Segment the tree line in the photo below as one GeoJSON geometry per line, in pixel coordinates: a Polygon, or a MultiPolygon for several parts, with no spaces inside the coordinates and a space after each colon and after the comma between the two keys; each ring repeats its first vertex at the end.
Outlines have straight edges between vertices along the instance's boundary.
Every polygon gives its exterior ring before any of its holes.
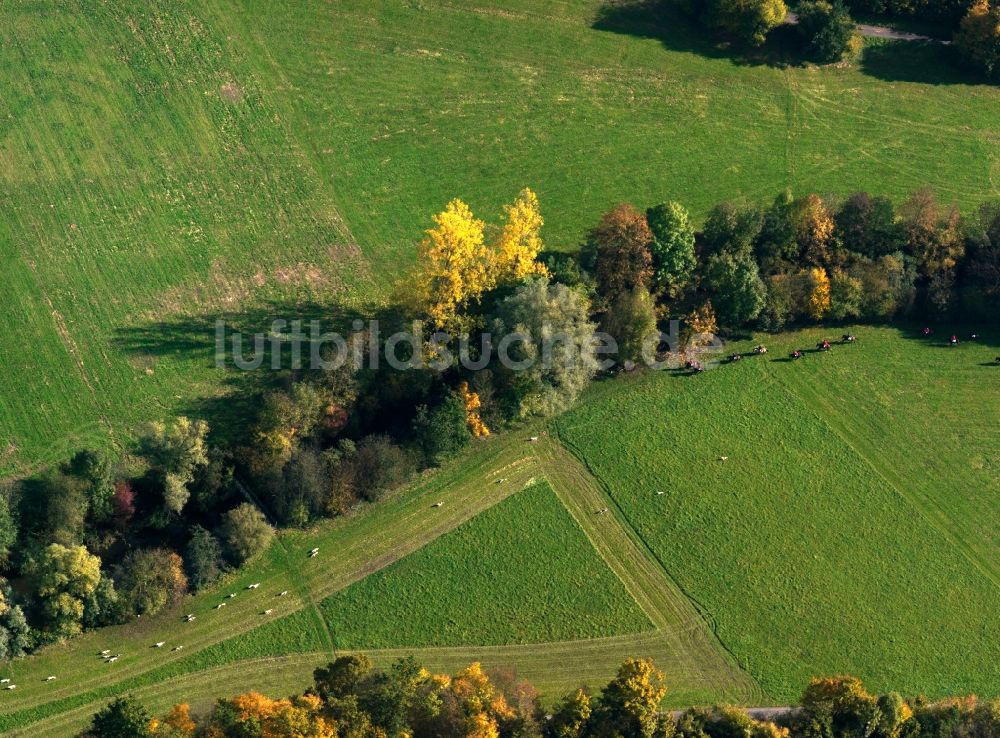
{"type": "Polygon", "coordinates": [[[366,655],[346,655],[314,672],[313,685],[301,694],[275,699],[254,691],[217,700],[211,709],[196,715],[185,702],[174,706],[167,714],[154,718],[134,696],[121,696],[96,713],[81,738],[528,738],[974,738],[1000,735],[1000,701],[981,701],[971,696],[931,701],[923,697],[906,699],[898,693],[871,694],[860,680],[849,676],[812,679],[794,708],[778,711],[771,720],[756,720],[743,709],[725,705],[666,714],[659,707],[667,692],[664,676],[649,659],[626,659],[610,682],[596,693],[582,686],[546,709],[533,686],[509,670],[486,671],[477,662],[453,675],[432,674],[410,657],[398,660],[385,669],[374,668],[366,655]]]}
{"type": "Polygon", "coordinates": [[[927,317],[995,321],[1000,311],[1000,202],[987,203],[965,216],[922,188],[901,204],[862,192],[842,198],[782,193],[770,205],[727,201],[712,208],[699,230],[682,204],[668,201],[642,210],[628,204],[615,205],[599,219],[573,253],[544,250],[539,201],[526,189],[504,210],[501,222],[488,225],[457,199],[435,217],[420,246],[417,264],[392,308],[381,313],[383,337],[418,320],[446,338],[432,345],[404,347],[402,359],[421,349],[434,356],[465,351],[471,363],[420,363],[405,372],[367,359],[387,343],[367,326],[357,330],[363,360],[330,368],[310,367],[271,371],[244,404],[252,408],[244,423],[211,437],[207,423],[182,417],[147,427],[121,460],[87,449],[52,470],[0,489],[0,658],[13,658],[81,631],[153,614],[264,551],[274,534],[273,526],[306,526],[378,501],[427,468],[440,464],[475,440],[530,417],[556,414],[573,403],[597,373],[631,368],[653,350],[679,352],[701,334],[757,328],[774,331],[805,323],[927,317]],[[488,351],[491,339],[512,333],[521,337],[508,353],[515,366],[488,351]],[[657,345],[658,331],[671,317],[681,320],[677,345],[657,345]],[[611,368],[598,361],[602,342],[614,339],[611,368]]]}

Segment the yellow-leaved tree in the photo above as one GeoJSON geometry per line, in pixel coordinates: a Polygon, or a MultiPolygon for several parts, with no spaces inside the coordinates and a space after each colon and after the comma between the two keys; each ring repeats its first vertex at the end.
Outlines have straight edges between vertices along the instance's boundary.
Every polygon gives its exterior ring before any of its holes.
{"type": "Polygon", "coordinates": [[[433,217],[434,227],[427,230],[419,249],[418,294],[420,307],[435,328],[456,336],[474,327],[467,310],[485,294],[500,284],[514,284],[528,277],[549,275],[547,269],[536,259],[543,247],[540,232],[543,223],[536,194],[526,187],[512,204],[505,206],[506,220],[495,240],[487,241],[485,223],[475,217],[468,205],[459,199],[452,200],[443,211],[433,217]]]}
{"type": "Polygon", "coordinates": [[[425,302],[427,315],[436,328],[456,334],[468,329],[468,321],[460,312],[495,284],[490,266],[492,261],[485,240],[483,221],[476,219],[468,206],[461,199],[453,199],[444,211],[432,217],[436,227],[427,230],[426,235],[420,246],[421,279],[422,297],[425,302]]]}
{"type": "Polygon", "coordinates": [[[530,276],[548,276],[548,269],[536,259],[543,248],[540,232],[544,222],[540,213],[538,198],[531,189],[526,188],[521,191],[513,204],[504,207],[507,219],[493,248],[495,263],[495,275],[498,283],[507,283],[518,282],[530,276]]]}
{"type": "Polygon", "coordinates": [[[809,292],[807,310],[810,317],[815,320],[820,320],[829,312],[831,305],[831,285],[829,277],[825,269],[817,267],[809,270],[808,275],[809,292]]]}

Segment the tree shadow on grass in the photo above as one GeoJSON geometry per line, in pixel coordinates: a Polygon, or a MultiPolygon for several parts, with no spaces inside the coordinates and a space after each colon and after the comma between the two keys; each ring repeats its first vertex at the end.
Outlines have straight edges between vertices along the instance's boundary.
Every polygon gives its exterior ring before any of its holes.
{"type": "Polygon", "coordinates": [[[267,391],[287,387],[310,372],[313,345],[331,346],[329,335],[334,333],[348,340],[352,332],[369,325],[368,321],[377,320],[383,338],[404,327],[404,311],[396,305],[369,309],[314,303],[271,301],[251,309],[174,317],[170,319],[117,329],[112,342],[114,347],[140,362],[154,363],[157,358],[172,357],[203,369],[216,369],[220,374],[220,390],[212,396],[191,398],[177,407],[177,412],[206,420],[216,438],[237,442],[255,414],[262,395],[267,391]],[[291,336],[294,321],[301,321],[299,330],[302,336],[299,368],[294,368],[291,336]],[[233,336],[239,334],[241,361],[255,363],[257,346],[262,348],[259,365],[251,369],[240,368],[235,361],[233,336]]]}
{"type": "Polygon", "coordinates": [[[891,41],[879,40],[866,46],[861,59],[860,68],[865,74],[887,82],[907,82],[938,85],[963,85],[972,86],[990,84],[986,78],[961,64],[957,51],[953,46],[932,42],[895,40],[891,41]]]}
{"type": "Polygon", "coordinates": [[[721,40],[699,23],[677,10],[669,0],[620,0],[608,2],[600,8],[592,25],[593,29],[641,38],[657,39],[668,50],[691,53],[710,58],[731,60],[735,64],[746,66],[768,66],[779,68],[802,66],[803,60],[798,35],[792,26],[781,26],[773,30],[764,46],[757,48],[749,47],[732,40],[721,40]]]}
{"type": "MultiPolygon", "coordinates": [[[[768,66],[776,68],[803,67],[807,62],[796,27],[786,24],[772,30],[765,45],[759,48],[752,48],[733,41],[720,40],[701,24],[673,7],[670,0],[609,0],[600,8],[592,26],[596,30],[658,40],[666,49],[695,54],[708,58],[727,59],[740,66],[768,66]]],[[[963,65],[954,46],[935,42],[876,39],[868,39],[858,66],[864,74],[889,82],[909,82],[940,85],[963,85],[972,86],[992,84],[985,76],[963,65]]]]}

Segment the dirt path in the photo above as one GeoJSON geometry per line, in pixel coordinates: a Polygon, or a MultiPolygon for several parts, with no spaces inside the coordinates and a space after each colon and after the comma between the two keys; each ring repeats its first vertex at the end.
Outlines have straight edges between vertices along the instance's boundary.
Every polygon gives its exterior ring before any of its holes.
{"type": "MultiPolygon", "coordinates": [[[[858,24],[857,29],[860,34],[865,37],[886,39],[890,40],[913,41],[922,41],[950,45],[950,41],[934,38],[924,35],[894,30],[888,27],[865,24],[858,24]]],[[[789,12],[786,17],[785,23],[791,25],[796,25],[799,19],[795,13],[789,12]]]]}

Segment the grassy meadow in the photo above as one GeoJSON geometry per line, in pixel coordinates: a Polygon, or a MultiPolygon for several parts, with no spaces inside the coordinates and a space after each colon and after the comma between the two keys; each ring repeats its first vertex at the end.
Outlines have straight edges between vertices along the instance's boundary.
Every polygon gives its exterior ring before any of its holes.
{"type": "Polygon", "coordinates": [[[488,221],[526,184],[540,193],[549,248],[572,249],[601,212],[620,199],[645,204],[675,197],[701,215],[716,201],[737,197],[768,199],[783,188],[844,193],[861,187],[900,198],[920,184],[933,184],[944,198],[968,207],[1000,191],[1000,140],[995,118],[1000,90],[963,82],[937,47],[874,43],[856,64],[831,69],[745,63],[707,42],[683,22],[602,15],[599,0],[477,2],[432,0],[192,0],[170,3],[40,0],[0,7],[0,261],[8,318],[0,326],[5,371],[0,379],[0,477],[59,461],[81,446],[123,447],[140,423],[180,412],[226,418],[225,392],[244,379],[212,367],[212,323],[220,313],[236,323],[382,299],[410,263],[428,218],[454,196],[463,196],[488,221]]]}
{"type": "MultiPolygon", "coordinates": [[[[826,68],[749,63],[706,41],[682,20],[603,12],[601,0],[115,0],[35,0],[0,5],[0,263],[7,319],[0,322],[0,480],[57,463],[85,445],[125,451],[139,423],[185,412],[215,421],[240,417],[229,390],[259,378],[213,368],[213,321],[259,326],[270,317],[324,316],[386,300],[410,264],[431,214],[459,195],[488,221],[525,185],[539,193],[549,249],[573,250],[602,212],[618,201],[681,200],[698,217],[723,198],[771,199],[781,189],[843,194],[861,188],[898,199],[925,183],[966,209],[1000,193],[1000,89],[964,82],[940,47],[871,41],[860,61],[826,68]]],[[[626,655],[651,655],[667,673],[671,706],[700,702],[781,703],[817,673],[852,672],[880,690],[1000,694],[995,655],[1000,644],[1000,431],[996,424],[999,336],[949,349],[905,329],[861,328],[859,344],[790,363],[783,356],[823,338],[819,330],[765,338],[773,353],[697,376],[642,372],[597,385],[536,445],[517,433],[495,437],[379,505],[307,531],[288,531],[253,565],[158,617],[95,632],[2,667],[20,686],[0,697],[0,733],[63,736],[79,728],[105,698],[131,688],[157,708],[268,684],[278,694],[305,687],[313,667],[344,648],[372,649],[379,664],[409,652],[436,670],[457,670],[472,660],[516,668],[551,698],[583,682],[601,685],[626,655]],[[113,667],[95,657],[105,647],[124,653],[113,667]],[[185,650],[152,649],[160,639],[185,650]],[[235,604],[214,609],[232,591],[235,604]]]]}
{"type": "Polygon", "coordinates": [[[997,368],[990,364],[998,344],[967,344],[955,349],[892,329],[858,329],[859,343],[792,362],[785,357],[794,348],[809,349],[826,335],[820,329],[766,339],[772,352],[698,375],[651,373],[597,386],[580,406],[557,421],[560,437],[578,453],[608,489],[618,510],[687,594],[707,612],[721,640],[774,700],[792,700],[816,674],[852,673],[876,688],[936,696],[972,692],[990,696],[1000,693],[994,655],[1000,646],[997,505],[1000,477],[997,428],[997,368]]]}
{"type": "Polygon", "coordinates": [[[405,646],[492,645],[568,640],[636,633],[653,627],[620,582],[606,566],[546,482],[538,482],[407,557],[323,601],[320,606],[339,647],[358,650],[405,646]]]}

